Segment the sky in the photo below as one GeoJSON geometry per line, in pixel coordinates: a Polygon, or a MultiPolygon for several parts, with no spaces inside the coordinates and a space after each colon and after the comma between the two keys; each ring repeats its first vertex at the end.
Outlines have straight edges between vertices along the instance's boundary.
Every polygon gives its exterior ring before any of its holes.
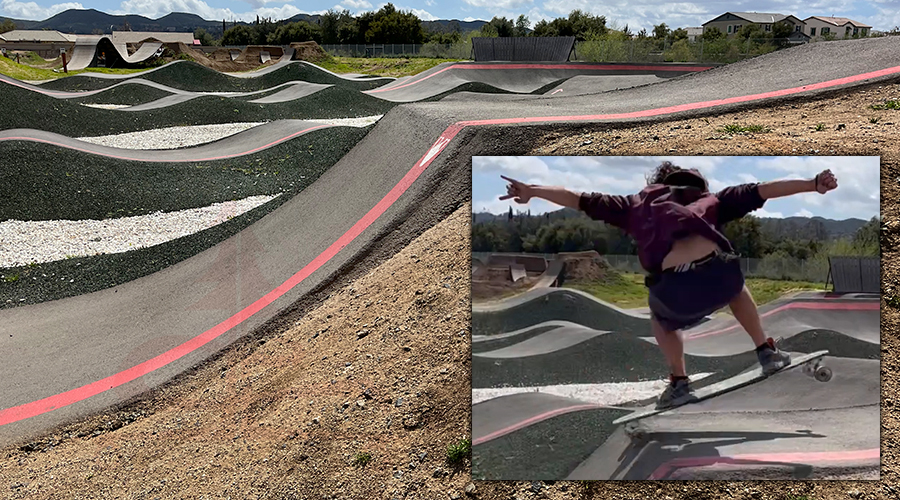
{"type": "MultiPolygon", "coordinates": [[[[711,0],[670,2],[665,0],[611,0],[605,3],[586,0],[397,0],[393,5],[401,10],[415,12],[421,20],[451,19],[488,21],[495,16],[515,19],[522,13],[533,23],[565,16],[575,9],[606,17],[608,26],[621,28],[627,25],[634,33],[645,27],[649,33],[654,26],[664,22],[671,28],[696,27],[728,11],[776,13],[795,16],[804,19],[811,16],[827,16],[846,17],[872,26],[877,30],[888,30],[900,24],[900,0],[871,0],[867,2],[850,0],[818,0],[810,3],[794,0],[777,2],[770,0],[752,2],[747,0],[723,1],[711,0]]],[[[112,14],[139,14],[155,19],[172,12],[195,13],[208,20],[255,20],[256,16],[285,19],[299,13],[320,14],[330,9],[348,10],[354,15],[379,9],[387,3],[368,0],[318,0],[295,1],[267,0],[95,0],[76,2],[0,0],[0,15],[19,19],[42,20],[67,9],[95,9],[112,14]]]]}
{"type": "Polygon", "coordinates": [[[804,193],[788,197],[768,200],[764,206],[751,214],[760,217],[818,216],[838,220],[853,218],[868,220],[880,214],[880,157],[755,157],[704,156],[688,157],[663,156],[607,157],[574,156],[526,157],[502,156],[477,156],[472,158],[473,172],[473,212],[506,213],[511,205],[514,211],[531,211],[532,215],[558,210],[560,206],[541,200],[533,200],[524,205],[511,200],[500,201],[499,197],[505,195],[507,183],[501,175],[531,184],[562,186],[576,192],[597,192],[622,195],[635,194],[647,185],[645,175],[665,160],[685,168],[696,168],[707,178],[712,192],[728,186],[751,182],[762,182],[783,179],[808,179],[829,168],[838,180],[838,188],[823,195],[816,193],[804,193]]]}

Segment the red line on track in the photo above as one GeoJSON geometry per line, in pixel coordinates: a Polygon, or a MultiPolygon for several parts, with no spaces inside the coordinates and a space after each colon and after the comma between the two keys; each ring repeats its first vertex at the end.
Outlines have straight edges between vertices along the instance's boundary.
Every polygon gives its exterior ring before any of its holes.
{"type": "Polygon", "coordinates": [[[604,408],[600,405],[590,404],[578,405],[554,410],[537,415],[489,434],[473,440],[472,445],[476,446],[498,438],[533,424],[561,415],[578,411],[604,408]]]}
{"type": "Polygon", "coordinates": [[[744,465],[758,465],[762,463],[800,463],[805,464],[810,463],[833,462],[841,463],[880,459],[880,449],[876,449],[825,452],[766,453],[727,456],[696,457],[675,459],[663,464],[652,473],[648,479],[661,479],[667,477],[672,470],[680,468],[704,466],[719,464],[744,465]]]}
{"type": "Polygon", "coordinates": [[[0,411],[0,426],[30,418],[78,402],[126,383],[162,367],[176,360],[211,341],[247,319],[301,282],[351,242],[388,209],[412,184],[459,132],[468,126],[526,123],[553,121],[608,120],[622,118],[657,116],[681,111],[706,108],[726,104],[794,94],[807,91],[827,88],[873,78],[900,73],[900,66],[805,86],[735,98],[716,100],[628,113],[562,117],[482,120],[458,122],[449,126],[426,153],[380,202],[334,243],[292,277],[257,301],[221,323],[185,343],[143,363],[119,373],[87,385],[36,401],[0,411]]]}
{"type": "MultiPolygon", "coordinates": [[[[832,311],[836,310],[851,311],[865,311],[880,310],[880,302],[870,301],[855,303],[845,303],[799,302],[793,302],[766,312],[760,315],[761,319],[767,317],[779,312],[792,309],[811,310],[819,310],[832,311]]],[[[720,334],[741,328],[739,324],[735,323],[734,325],[718,330],[706,332],[700,332],[685,336],[685,340],[693,340],[720,334]]]]}

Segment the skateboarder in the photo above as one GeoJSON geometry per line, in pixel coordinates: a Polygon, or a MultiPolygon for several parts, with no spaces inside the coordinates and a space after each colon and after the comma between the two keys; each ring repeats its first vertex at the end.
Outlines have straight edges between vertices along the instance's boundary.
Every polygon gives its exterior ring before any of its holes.
{"type": "Polygon", "coordinates": [[[706,178],[697,169],[685,169],[665,161],[648,176],[647,185],[640,193],[626,196],[597,193],[577,193],[561,187],[530,185],[501,175],[508,183],[507,194],[499,200],[513,199],[518,203],[527,203],[532,198],[541,198],[562,206],[581,210],[593,219],[621,228],[636,240],[641,265],[648,273],[645,283],[649,290],[649,303],[653,333],[671,369],[670,381],[656,403],[659,409],[691,400],[693,391],[686,373],[681,330],[695,325],[708,315],[727,305],[754,343],[763,372],[770,375],[790,363],[790,356],[779,350],[763,331],[755,302],[745,284],[738,258],[731,243],[722,232],[723,225],[762,207],[766,200],[806,192],[825,193],[837,188],[837,180],[830,170],[825,170],[811,179],[749,183],[728,187],[716,193],[710,193],[706,178]]]}

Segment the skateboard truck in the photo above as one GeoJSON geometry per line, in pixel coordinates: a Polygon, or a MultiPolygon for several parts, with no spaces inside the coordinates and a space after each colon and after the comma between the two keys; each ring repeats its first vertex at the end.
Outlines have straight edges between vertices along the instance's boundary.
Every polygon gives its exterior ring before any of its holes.
{"type": "Polygon", "coordinates": [[[806,375],[811,377],[820,382],[827,382],[831,380],[833,373],[829,367],[823,365],[820,358],[819,358],[803,363],[802,371],[806,375]]]}

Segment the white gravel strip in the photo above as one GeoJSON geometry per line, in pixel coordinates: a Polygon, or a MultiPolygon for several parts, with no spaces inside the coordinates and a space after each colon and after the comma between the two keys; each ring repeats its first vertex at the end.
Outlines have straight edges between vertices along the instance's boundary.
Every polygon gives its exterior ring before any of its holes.
{"type": "MultiPolygon", "coordinates": [[[[238,123],[172,127],[136,132],[104,136],[77,138],[82,141],[105,146],[126,149],[155,150],[171,149],[194,146],[211,142],[224,138],[263,124],[264,122],[246,122],[238,123]]],[[[317,120],[308,120],[336,126],[365,127],[377,122],[383,115],[354,118],[317,120]]]]}
{"type": "Polygon", "coordinates": [[[117,253],[160,244],[210,228],[274,199],[277,196],[254,196],[239,200],[220,203],[205,207],[165,213],[157,212],[149,215],[100,220],[82,220],[28,221],[8,220],[0,223],[0,268],[16,267],[33,263],[43,263],[78,257],[117,253]]]}
{"type": "MultiPolygon", "coordinates": [[[[631,402],[657,397],[663,391],[668,380],[661,379],[652,381],[596,384],[579,384],[531,387],[496,388],[490,389],[472,389],[472,405],[503,396],[522,393],[538,392],[571,398],[590,403],[607,406],[616,406],[631,402]]],[[[711,375],[711,373],[691,374],[691,380],[696,381],[711,375]]]]}
{"type": "Polygon", "coordinates": [[[126,105],[104,104],[89,104],[83,103],[80,105],[88,107],[102,109],[120,109],[130,107],[130,105],[126,105]]]}

